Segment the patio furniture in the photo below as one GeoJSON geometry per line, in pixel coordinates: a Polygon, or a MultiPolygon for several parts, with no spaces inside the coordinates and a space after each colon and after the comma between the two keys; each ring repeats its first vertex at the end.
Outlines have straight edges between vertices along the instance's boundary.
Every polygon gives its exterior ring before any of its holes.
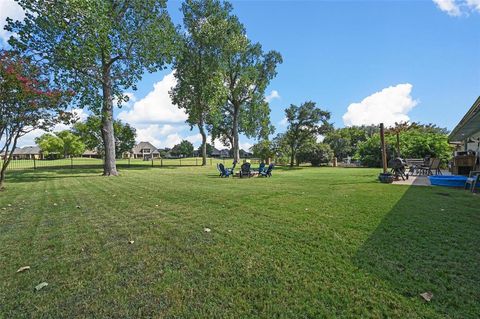
{"type": "Polygon", "coordinates": [[[261,162],[263,163],[260,163],[258,170],[258,172],[259,174],[265,170],[265,163],[261,162]]]}
{"type": "Polygon", "coordinates": [[[428,165],[422,165],[420,168],[420,174],[429,176],[432,175],[442,175],[440,168],[441,162],[442,161],[438,158],[429,158],[428,161],[428,165]]]}
{"type": "Polygon", "coordinates": [[[421,166],[424,165],[424,159],[406,159],[405,161],[408,167],[408,172],[407,172],[409,176],[414,175],[419,175],[421,166]]]}
{"type": "Polygon", "coordinates": [[[440,169],[441,161],[439,158],[433,158],[432,163],[430,167],[427,172],[427,175],[442,175],[442,173],[440,169]]]}
{"type": "Polygon", "coordinates": [[[395,158],[389,162],[389,165],[391,169],[391,173],[394,175],[396,180],[397,180],[402,177],[402,180],[408,179],[408,174],[406,171],[406,162],[401,158],[395,158]]]}
{"type": "Polygon", "coordinates": [[[268,170],[265,170],[259,174],[259,176],[266,177],[271,177],[272,175],[271,173],[274,167],[274,164],[270,164],[267,169],[268,170]]]}
{"type": "Polygon", "coordinates": [[[245,177],[251,177],[252,175],[251,168],[251,164],[247,162],[246,162],[241,165],[240,176],[240,178],[245,177]]]}
{"type": "Polygon", "coordinates": [[[471,192],[474,193],[476,189],[477,184],[480,184],[480,171],[471,171],[465,183],[465,189],[470,189],[471,192]]]}
{"type": "Polygon", "coordinates": [[[224,165],[221,163],[217,165],[219,166],[218,167],[221,173],[220,172],[220,177],[226,177],[228,178],[231,174],[232,176],[233,171],[233,167],[232,170],[226,169],[224,165]]]}

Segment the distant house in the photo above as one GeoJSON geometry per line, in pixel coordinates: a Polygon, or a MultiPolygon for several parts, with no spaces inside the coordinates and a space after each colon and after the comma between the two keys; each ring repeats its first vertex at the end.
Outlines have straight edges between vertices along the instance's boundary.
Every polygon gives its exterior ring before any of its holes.
{"type": "Polygon", "coordinates": [[[230,157],[230,151],[227,149],[217,150],[219,149],[213,148],[211,154],[212,157],[217,158],[226,158],[230,157]]]}
{"type": "Polygon", "coordinates": [[[156,158],[160,158],[160,153],[158,149],[150,143],[148,142],[141,142],[134,146],[134,147],[130,153],[129,152],[129,157],[137,159],[138,158],[146,160],[147,159],[156,158]]]}
{"type": "Polygon", "coordinates": [[[33,160],[31,159],[43,159],[43,156],[41,150],[38,146],[29,146],[21,148],[16,148],[13,153],[12,158],[12,159],[16,160],[27,159],[33,160]]]}
{"type": "Polygon", "coordinates": [[[88,149],[84,151],[84,152],[81,156],[81,157],[88,158],[99,158],[101,157],[97,150],[97,149],[92,150],[88,150],[88,149]]]}

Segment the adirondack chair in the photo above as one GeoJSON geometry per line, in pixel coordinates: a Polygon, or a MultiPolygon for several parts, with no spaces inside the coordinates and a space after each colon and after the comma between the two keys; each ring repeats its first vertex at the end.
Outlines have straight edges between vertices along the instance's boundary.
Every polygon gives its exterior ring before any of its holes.
{"type": "Polygon", "coordinates": [[[266,177],[270,177],[273,175],[271,174],[274,167],[274,164],[270,164],[267,169],[262,172],[260,172],[259,176],[266,177]]]}
{"type": "Polygon", "coordinates": [[[229,170],[225,168],[225,166],[221,163],[219,164],[218,165],[219,171],[221,172],[220,175],[220,177],[226,177],[228,178],[231,174],[232,176],[232,171],[229,170]]]}
{"type": "Polygon", "coordinates": [[[265,163],[261,162],[263,163],[260,163],[258,170],[258,172],[260,175],[262,171],[263,172],[265,169],[265,163]]]}
{"type": "Polygon", "coordinates": [[[470,189],[471,192],[474,193],[477,185],[480,185],[480,171],[471,171],[467,180],[466,181],[465,185],[465,189],[470,189]]]}
{"type": "Polygon", "coordinates": [[[251,164],[247,162],[246,162],[241,165],[240,175],[241,179],[243,177],[251,177],[252,174],[251,169],[251,164]]]}

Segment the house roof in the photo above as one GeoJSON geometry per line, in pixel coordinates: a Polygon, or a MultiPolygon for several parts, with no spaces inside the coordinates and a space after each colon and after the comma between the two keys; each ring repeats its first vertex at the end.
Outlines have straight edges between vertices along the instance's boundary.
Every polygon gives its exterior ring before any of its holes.
{"type": "Polygon", "coordinates": [[[149,142],[141,142],[139,143],[133,147],[132,152],[134,154],[142,154],[141,150],[144,149],[150,149],[151,151],[151,153],[155,153],[155,154],[159,153],[158,149],[149,142]]]}
{"type": "Polygon", "coordinates": [[[98,154],[97,150],[93,150],[87,149],[87,151],[86,149],[82,155],[87,156],[91,156],[98,155],[98,154]]]}
{"type": "Polygon", "coordinates": [[[13,155],[38,155],[41,153],[41,149],[37,146],[28,146],[26,147],[20,148],[16,148],[13,153],[13,155]]]}
{"type": "Polygon", "coordinates": [[[449,139],[450,142],[456,142],[463,141],[476,133],[480,132],[480,95],[470,109],[461,120],[450,134],[449,139]]]}

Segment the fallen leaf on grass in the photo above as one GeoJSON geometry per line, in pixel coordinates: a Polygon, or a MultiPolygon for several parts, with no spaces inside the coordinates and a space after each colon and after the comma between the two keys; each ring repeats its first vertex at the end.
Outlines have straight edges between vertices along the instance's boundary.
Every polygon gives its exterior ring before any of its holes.
{"type": "Polygon", "coordinates": [[[53,206],[57,206],[57,203],[54,203],[53,206]]]}
{"type": "Polygon", "coordinates": [[[127,243],[131,244],[134,244],[134,240],[131,240],[127,243]]]}
{"type": "Polygon", "coordinates": [[[211,229],[209,228],[204,228],[204,232],[208,232],[207,233],[211,232],[211,229]]]}
{"type": "Polygon", "coordinates": [[[7,204],[8,207],[12,207],[12,205],[11,204],[7,204]]]}
{"type": "Polygon", "coordinates": [[[432,297],[433,299],[433,294],[430,292],[423,292],[425,293],[421,293],[420,295],[424,300],[428,302],[431,301],[432,297]]]}
{"type": "Polygon", "coordinates": [[[39,291],[49,285],[47,284],[49,283],[43,282],[41,283],[34,288],[36,289],[34,290],[39,291]]]}
{"type": "Polygon", "coordinates": [[[30,270],[30,266],[23,266],[25,267],[20,267],[17,271],[17,273],[24,272],[22,271],[30,270]]]}
{"type": "Polygon", "coordinates": [[[79,209],[82,207],[78,205],[77,204],[76,208],[79,209]]]}

